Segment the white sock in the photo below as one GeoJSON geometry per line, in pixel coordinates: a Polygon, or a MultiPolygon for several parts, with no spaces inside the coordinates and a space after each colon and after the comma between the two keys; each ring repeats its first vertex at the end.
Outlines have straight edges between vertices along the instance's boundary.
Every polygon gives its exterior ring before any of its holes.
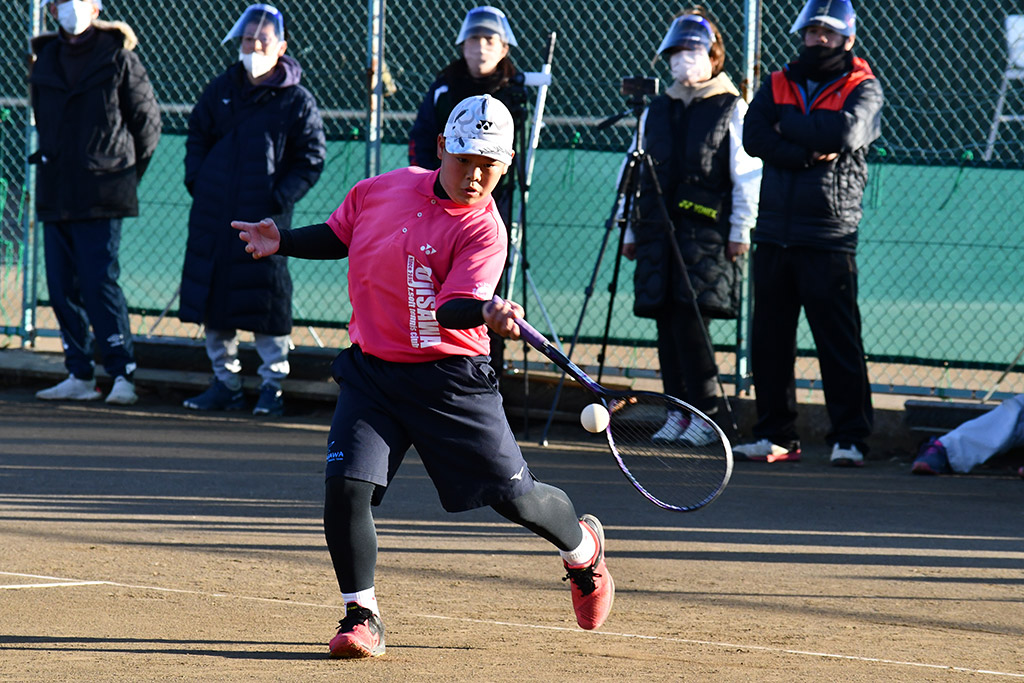
{"type": "Polygon", "coordinates": [[[375,594],[375,589],[372,587],[353,593],[342,593],[343,600],[345,605],[354,602],[380,616],[380,612],[375,594]]]}
{"type": "Polygon", "coordinates": [[[571,567],[580,567],[588,565],[592,562],[597,552],[597,539],[592,529],[587,524],[580,522],[583,533],[583,538],[580,544],[574,549],[570,551],[559,551],[561,556],[565,563],[571,567]]]}

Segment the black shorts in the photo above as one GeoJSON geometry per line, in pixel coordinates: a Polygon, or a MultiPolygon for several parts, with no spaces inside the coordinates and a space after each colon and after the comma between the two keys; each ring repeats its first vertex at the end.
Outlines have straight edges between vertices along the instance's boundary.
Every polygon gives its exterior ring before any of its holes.
{"type": "Polygon", "coordinates": [[[505,417],[497,382],[487,356],[454,356],[426,363],[393,363],[365,354],[356,345],[341,352],[331,367],[340,390],[328,440],[326,477],[342,476],[377,484],[373,502],[378,505],[410,446],[415,448],[447,511],[456,512],[508,501],[529,492],[535,483],[505,417]]]}

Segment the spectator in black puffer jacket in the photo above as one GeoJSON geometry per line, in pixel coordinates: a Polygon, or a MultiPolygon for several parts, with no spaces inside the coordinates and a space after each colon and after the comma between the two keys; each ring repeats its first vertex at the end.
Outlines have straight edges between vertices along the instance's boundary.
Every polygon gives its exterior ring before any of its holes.
{"type": "Polygon", "coordinates": [[[756,442],[735,447],[737,457],[768,462],[799,460],[794,372],[798,316],[802,306],[817,348],[826,405],[832,427],[825,437],[832,447],[831,462],[837,466],[862,466],[873,423],[871,392],[864,355],[857,295],[856,249],[867,170],[866,156],[870,144],[879,137],[883,91],[866,61],[853,55],[856,16],[849,0],[809,0],[791,30],[802,37],[803,50],[797,60],[769,76],[750,104],[743,141],[749,153],[764,160],[758,219],[754,233],[752,359],[758,419],[753,429],[756,442]]]}
{"type": "MultiPolygon", "coordinates": [[[[525,89],[515,82],[519,74],[509,55],[510,47],[518,45],[505,14],[491,6],[473,8],[466,15],[456,41],[460,56],[445,67],[428,89],[409,134],[409,164],[432,170],[439,168],[437,141],[454,106],[466,97],[487,94],[499,99],[509,108],[516,126],[514,148],[518,156],[523,152],[525,117],[525,89]]],[[[507,228],[511,226],[512,198],[516,180],[514,165],[502,179],[493,195],[499,211],[507,228]]]]}
{"type": "Polygon", "coordinates": [[[136,368],[126,300],[118,282],[122,218],[138,215],[137,186],[157,147],[161,126],[159,109],[146,71],[134,50],[138,42],[134,31],[124,23],[99,21],[100,0],[55,0],[47,3],[51,17],[60,24],[60,33],[46,33],[32,39],[33,62],[29,78],[39,146],[29,159],[37,165],[36,208],[43,230],[49,298],[60,327],[69,378],[35,395],[43,400],[93,400],[99,398],[94,375],[94,347],[98,344],[104,367],[114,382],[106,402],[128,405],[138,400],[132,379],[136,368]]]}
{"type": "MultiPolygon", "coordinates": [[[[656,319],[659,362],[665,393],[681,398],[710,416],[718,411],[717,365],[705,333],[710,318],[736,318],[739,313],[741,277],[740,258],[749,250],[749,233],[755,219],[761,163],[744,152],[741,141],[746,105],[724,70],[725,50],[720,32],[700,6],[682,12],[670,26],[657,52],[669,65],[674,79],[665,94],[654,98],[641,118],[640,133],[643,146],[654,162],[660,187],[688,275],[683,277],[667,232],[655,187],[646,172],[642,173],[638,206],[639,220],[628,226],[623,243],[623,255],[636,260],[634,314],[656,319]]],[[[719,437],[711,427],[696,420],[688,422],[680,412],[670,411],[663,427],[654,434],[654,439],[703,445],[719,437]]]]}
{"type": "MultiPolygon", "coordinates": [[[[517,157],[492,194],[507,231],[512,229],[513,200],[519,178],[517,166],[523,159],[527,114],[526,93],[521,81],[522,76],[513,64],[509,52],[517,43],[506,15],[495,7],[481,6],[467,11],[456,40],[460,56],[445,67],[430,86],[419,108],[409,135],[409,164],[432,170],[440,167],[437,149],[437,141],[453,108],[466,97],[488,94],[501,101],[511,111],[515,126],[513,148],[517,157]]],[[[504,371],[504,341],[499,335],[491,334],[491,364],[500,379],[504,371]]],[[[497,291],[502,292],[504,278],[497,291]]]]}
{"type": "Polygon", "coordinates": [[[253,414],[275,416],[283,414],[281,380],[289,373],[292,285],[285,257],[277,256],[254,262],[229,224],[234,219],[257,221],[268,217],[287,230],[295,205],[320,178],[325,158],[325,140],[321,116],[311,93],[300,85],[300,64],[284,54],[287,46],[283,14],[272,6],[261,4],[248,7],[222,42],[240,38],[239,61],[215,78],[203,92],[190,117],[185,163],[185,184],[193,199],[182,279],[179,315],[182,321],[206,325],[206,347],[215,375],[208,390],[183,402],[186,408],[198,410],[241,410],[246,406],[241,387],[237,329],[253,331],[260,359],[261,390],[253,414]]]}

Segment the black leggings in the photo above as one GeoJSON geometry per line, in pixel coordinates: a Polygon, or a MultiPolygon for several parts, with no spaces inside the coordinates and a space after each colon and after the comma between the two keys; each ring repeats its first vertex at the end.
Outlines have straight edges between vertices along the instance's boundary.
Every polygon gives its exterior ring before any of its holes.
{"type": "MultiPolygon", "coordinates": [[[[375,488],[373,483],[339,477],[327,479],[325,490],[324,527],[326,540],[341,592],[352,593],[373,587],[377,552],[377,537],[371,510],[371,498],[375,488]]],[[[582,542],[582,531],[572,502],[564,492],[553,486],[538,482],[530,492],[510,501],[493,505],[493,509],[508,520],[519,524],[552,543],[561,550],[573,550],[582,542]]]]}

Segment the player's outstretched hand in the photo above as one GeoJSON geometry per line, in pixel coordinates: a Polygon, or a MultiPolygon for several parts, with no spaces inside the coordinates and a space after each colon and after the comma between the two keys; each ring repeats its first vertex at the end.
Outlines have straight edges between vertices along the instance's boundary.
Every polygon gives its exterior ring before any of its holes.
{"type": "Polygon", "coordinates": [[[496,333],[504,338],[519,339],[520,329],[514,318],[524,316],[524,309],[517,303],[502,299],[495,295],[491,301],[483,304],[483,313],[486,324],[496,333]]]}
{"type": "Polygon", "coordinates": [[[248,244],[245,248],[246,252],[251,253],[255,260],[276,253],[280,245],[280,232],[274,221],[270,218],[266,218],[256,223],[252,223],[240,221],[232,221],[231,226],[239,231],[239,237],[248,244]]]}

